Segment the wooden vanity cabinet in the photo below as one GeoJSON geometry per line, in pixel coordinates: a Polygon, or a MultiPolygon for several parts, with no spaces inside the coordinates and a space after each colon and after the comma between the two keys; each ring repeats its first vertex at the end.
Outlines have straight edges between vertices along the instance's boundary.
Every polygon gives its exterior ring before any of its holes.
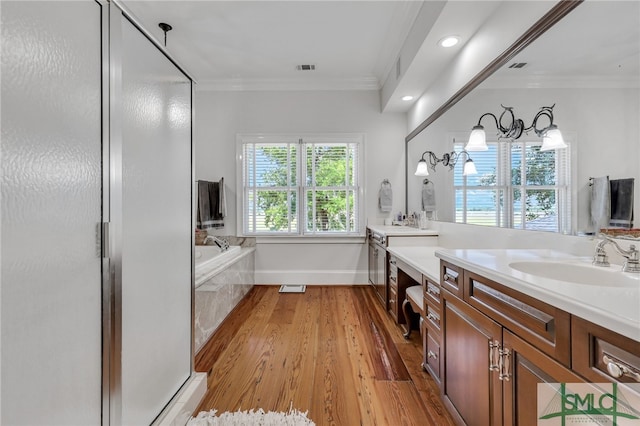
{"type": "Polygon", "coordinates": [[[398,322],[398,313],[400,310],[401,303],[398,298],[398,277],[397,260],[395,256],[389,254],[389,273],[388,280],[387,297],[386,306],[388,311],[396,323],[398,322]]]}
{"type": "Polygon", "coordinates": [[[640,383],[640,343],[580,318],[573,316],[572,321],[572,368],[577,372],[592,382],[640,383]]]}
{"type": "Polygon", "coordinates": [[[423,299],[423,327],[422,331],[423,345],[423,368],[430,373],[439,386],[441,383],[441,372],[443,367],[443,363],[441,347],[441,291],[439,283],[434,282],[423,275],[422,277],[423,299]]]}
{"type": "Polygon", "coordinates": [[[489,342],[501,342],[502,328],[499,324],[470,306],[447,290],[443,290],[443,343],[445,355],[444,366],[442,373],[442,394],[445,405],[459,424],[483,426],[502,425],[502,386],[497,372],[489,369],[489,342]]]}
{"type": "Polygon", "coordinates": [[[537,384],[542,383],[583,383],[583,379],[566,367],[506,329],[503,329],[502,347],[509,350],[509,377],[502,381],[503,397],[503,424],[517,426],[534,426],[538,425],[537,394],[537,384]]]}
{"type": "Polygon", "coordinates": [[[571,366],[570,314],[536,299],[474,273],[465,270],[462,274],[464,282],[462,286],[464,300],[472,306],[495,320],[558,361],[567,366],[571,366]]]}
{"type": "MultiPolygon", "coordinates": [[[[466,270],[458,269],[458,287],[462,288],[454,294],[445,287],[442,291],[442,342],[443,362],[441,390],[445,404],[458,423],[470,425],[534,425],[538,424],[537,403],[537,383],[576,383],[585,381],[578,374],[570,369],[570,336],[571,316],[565,312],[466,270]]],[[[441,278],[443,286],[446,280],[443,274],[441,278]]],[[[444,274],[447,269],[443,265],[441,269],[444,274]]]]}

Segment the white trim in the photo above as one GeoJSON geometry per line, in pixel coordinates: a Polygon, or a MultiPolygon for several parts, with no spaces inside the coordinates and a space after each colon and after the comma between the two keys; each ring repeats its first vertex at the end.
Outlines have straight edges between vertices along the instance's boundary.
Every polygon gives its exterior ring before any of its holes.
{"type": "Polygon", "coordinates": [[[152,423],[152,426],[170,426],[186,424],[193,414],[206,394],[207,388],[207,373],[199,372],[201,373],[193,373],[190,378],[179,393],[175,396],[158,418],[157,420],[152,423]]]}
{"type": "Polygon", "coordinates": [[[237,235],[241,236],[274,238],[278,243],[289,242],[301,242],[303,238],[316,239],[315,242],[329,242],[328,238],[338,238],[348,242],[353,238],[362,238],[367,230],[365,220],[366,216],[365,181],[366,177],[365,168],[365,155],[366,133],[335,133],[327,132],[323,133],[236,133],[236,203],[237,235]],[[299,204],[298,209],[299,228],[296,234],[283,232],[279,235],[275,233],[245,233],[244,213],[244,203],[245,199],[244,186],[243,148],[246,143],[296,143],[301,140],[305,143],[353,143],[358,145],[358,157],[357,161],[358,183],[357,187],[359,199],[358,206],[358,229],[349,233],[333,233],[318,235],[304,234],[304,221],[300,220],[304,214],[302,189],[306,188],[301,184],[304,177],[302,171],[302,160],[298,161],[299,172],[298,195],[299,204]]]}
{"type": "Polygon", "coordinates": [[[380,90],[381,84],[377,77],[373,76],[362,76],[364,77],[348,78],[289,79],[214,79],[199,81],[197,85],[197,90],[210,91],[328,91],[367,91],[380,90]]]}
{"type": "Polygon", "coordinates": [[[291,236],[292,235],[284,236],[276,236],[272,235],[264,236],[256,235],[256,242],[258,245],[267,244],[284,244],[282,243],[291,244],[364,244],[366,241],[366,236],[360,235],[338,235],[340,236],[325,235],[309,236],[311,235],[291,236]]]}
{"type": "Polygon", "coordinates": [[[640,79],[636,76],[602,76],[594,75],[572,76],[551,76],[539,75],[505,76],[496,75],[484,81],[478,89],[521,89],[525,88],[534,89],[590,89],[605,88],[609,89],[620,88],[640,88],[640,79]]]}
{"type": "Polygon", "coordinates": [[[368,285],[368,270],[255,270],[255,277],[256,285],[287,284],[326,285],[368,285]]]}

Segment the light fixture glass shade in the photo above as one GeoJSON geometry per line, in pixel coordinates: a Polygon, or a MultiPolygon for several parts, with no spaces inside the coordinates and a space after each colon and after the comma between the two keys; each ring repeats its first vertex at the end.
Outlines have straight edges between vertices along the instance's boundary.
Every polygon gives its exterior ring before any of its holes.
{"type": "Polygon", "coordinates": [[[469,159],[465,161],[465,162],[463,170],[463,175],[466,176],[470,175],[474,175],[478,173],[474,163],[473,160],[469,159]]]}
{"type": "Polygon", "coordinates": [[[484,126],[479,125],[474,126],[470,135],[469,140],[467,144],[464,149],[467,151],[485,151],[489,149],[486,143],[486,135],[484,130],[484,126]]]}
{"type": "Polygon", "coordinates": [[[426,161],[424,159],[420,159],[416,169],[415,176],[427,176],[429,175],[428,168],[426,161]]]}
{"type": "Polygon", "coordinates": [[[543,142],[540,151],[547,151],[551,150],[567,148],[567,146],[564,140],[560,131],[555,124],[552,124],[546,132],[543,138],[543,142]]]}

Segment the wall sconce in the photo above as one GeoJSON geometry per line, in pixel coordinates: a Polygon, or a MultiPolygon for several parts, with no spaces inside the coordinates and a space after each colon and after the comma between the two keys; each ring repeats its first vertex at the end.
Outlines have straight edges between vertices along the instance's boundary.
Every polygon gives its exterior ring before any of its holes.
{"type": "Polygon", "coordinates": [[[536,114],[531,125],[526,128],[522,119],[516,119],[512,107],[507,107],[500,105],[505,109],[498,119],[493,113],[486,113],[480,116],[477,125],[473,127],[469,140],[464,149],[468,151],[484,151],[488,150],[484,128],[480,123],[485,116],[490,116],[494,118],[498,132],[498,139],[507,139],[514,140],[519,138],[524,133],[534,130],[537,136],[542,137],[543,141],[540,151],[546,151],[556,149],[567,148],[560,131],[553,121],[553,111],[555,104],[550,107],[541,107],[540,111],[536,114]],[[549,120],[549,125],[541,129],[537,127],[538,118],[545,117],[549,120]],[[503,123],[503,117],[508,113],[511,118],[511,122],[507,128],[503,123]]]}
{"type": "Polygon", "coordinates": [[[477,170],[474,163],[466,149],[458,153],[454,151],[443,154],[442,158],[438,158],[432,151],[425,151],[422,155],[421,159],[419,160],[415,174],[417,176],[429,176],[428,168],[430,167],[435,173],[435,167],[438,163],[442,163],[444,166],[448,166],[452,170],[460,157],[464,155],[467,159],[464,164],[463,173],[464,176],[477,174],[477,170]],[[428,154],[428,164],[424,156],[428,154]]]}

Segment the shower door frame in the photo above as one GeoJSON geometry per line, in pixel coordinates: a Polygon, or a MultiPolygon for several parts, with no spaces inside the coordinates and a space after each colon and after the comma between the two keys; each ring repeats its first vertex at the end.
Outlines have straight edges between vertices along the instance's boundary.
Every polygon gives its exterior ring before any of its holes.
{"type": "MultiPolygon", "coordinates": [[[[123,204],[122,174],[123,156],[122,123],[118,112],[121,107],[122,90],[122,28],[123,20],[127,20],[145,37],[185,76],[190,80],[190,120],[191,124],[190,139],[191,203],[191,224],[190,229],[194,229],[195,219],[195,194],[194,190],[195,170],[195,158],[193,144],[194,112],[194,79],[167,51],[161,44],[119,0],[94,0],[101,6],[102,16],[102,101],[103,173],[102,206],[103,222],[101,227],[102,259],[102,426],[122,424],[122,280],[122,242],[123,204]]],[[[191,231],[191,314],[189,376],[175,392],[173,397],[158,415],[159,417],[194,374],[194,326],[195,304],[194,258],[195,236],[191,231]]]]}

